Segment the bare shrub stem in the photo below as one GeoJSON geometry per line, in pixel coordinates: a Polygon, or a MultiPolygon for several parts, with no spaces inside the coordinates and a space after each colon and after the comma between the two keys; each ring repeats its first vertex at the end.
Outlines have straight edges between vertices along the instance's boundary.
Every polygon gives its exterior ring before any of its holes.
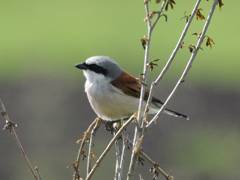
{"type": "Polygon", "coordinates": [[[159,164],[149,157],[145,152],[141,151],[140,154],[142,157],[143,158],[146,160],[156,168],[160,174],[162,174],[166,179],[167,180],[173,180],[173,176],[170,176],[166,171],[161,168],[159,164]]]}
{"type": "Polygon", "coordinates": [[[74,163],[73,164],[74,172],[73,176],[73,180],[79,180],[80,178],[80,171],[79,173],[80,164],[81,156],[83,155],[84,151],[83,149],[86,142],[86,140],[88,140],[92,130],[95,126],[99,120],[99,118],[97,118],[89,125],[88,129],[84,132],[83,137],[79,140],[77,141],[80,141],[80,145],[78,151],[77,157],[74,163]]]}
{"type": "Polygon", "coordinates": [[[167,104],[173,96],[175,93],[180,84],[183,82],[191,67],[193,62],[194,61],[197,54],[205,37],[205,35],[207,31],[213,15],[215,9],[218,3],[218,0],[214,0],[213,4],[210,10],[207,18],[202,30],[200,34],[200,36],[196,44],[195,48],[191,54],[191,55],[190,59],[189,59],[187,64],[184,69],[182,74],[171,92],[162,106],[158,112],[150,121],[147,125],[146,127],[149,127],[159,116],[162,111],[163,111],[167,104]]]}
{"type": "Polygon", "coordinates": [[[15,127],[17,127],[17,124],[13,123],[10,119],[5,106],[2,100],[0,98],[1,110],[1,114],[3,118],[5,121],[4,130],[9,130],[10,132],[14,137],[17,145],[26,163],[28,168],[32,175],[35,180],[40,180],[40,176],[41,177],[39,172],[38,169],[34,169],[34,168],[25,150],[17,133],[15,127]]]}
{"type": "MultiPolygon", "coordinates": [[[[135,128],[133,142],[133,146],[134,148],[136,144],[139,139],[143,136],[144,132],[143,123],[144,123],[143,112],[144,106],[143,108],[144,102],[145,93],[146,89],[145,84],[147,84],[147,79],[149,68],[149,61],[150,47],[151,43],[152,33],[164,10],[165,4],[166,6],[167,1],[163,1],[163,2],[160,7],[160,11],[158,12],[158,16],[154,22],[153,25],[150,15],[149,3],[150,1],[149,0],[145,0],[144,3],[145,12],[146,16],[147,29],[147,33],[144,56],[144,61],[143,72],[141,78],[142,83],[141,88],[139,104],[138,111],[137,119],[138,123],[136,127],[135,128]]],[[[129,168],[127,176],[127,180],[129,180],[132,178],[136,161],[136,155],[133,147],[132,149],[131,159],[130,161],[129,168]]]]}
{"type": "Polygon", "coordinates": [[[94,126],[91,131],[91,133],[89,139],[88,151],[87,160],[87,170],[86,174],[88,175],[89,171],[90,173],[91,167],[91,161],[93,154],[92,150],[93,144],[93,139],[94,139],[93,137],[96,132],[96,131],[99,127],[100,124],[102,120],[99,118],[98,117],[94,126]]]}
{"type": "Polygon", "coordinates": [[[122,148],[120,161],[119,168],[121,170],[119,170],[121,174],[121,177],[123,177],[123,176],[122,173],[123,175],[124,161],[126,147],[126,136],[125,138],[126,135],[123,131],[122,136],[122,148]]]}
{"type": "Polygon", "coordinates": [[[124,129],[132,122],[135,117],[135,114],[133,114],[122,126],[117,132],[113,138],[111,139],[109,143],[104,150],[95,163],[92,168],[86,179],[87,180],[91,179],[91,178],[96,170],[97,169],[104,158],[109,151],[112,146],[119,137],[124,129]]]}
{"type": "Polygon", "coordinates": [[[116,157],[115,166],[115,180],[121,180],[121,176],[122,176],[120,169],[121,155],[121,147],[122,147],[119,137],[115,142],[115,153],[116,157]]]}
{"type": "Polygon", "coordinates": [[[162,70],[155,80],[152,82],[150,87],[148,99],[145,108],[145,113],[144,111],[145,115],[149,107],[150,103],[152,100],[152,95],[154,86],[156,86],[158,84],[165,74],[170,67],[176,56],[178,51],[180,48],[186,35],[194,17],[199,6],[201,2],[201,0],[197,0],[196,4],[195,4],[190,17],[189,18],[184,28],[176,45],[174,49],[166,63],[162,70]]]}
{"type": "MultiPolygon", "coordinates": [[[[165,170],[160,167],[159,163],[158,163],[155,161],[141,149],[139,153],[139,156],[147,161],[153,166],[157,169],[158,172],[164,176],[166,180],[173,180],[173,176],[169,175],[165,170]]],[[[128,138],[126,138],[126,143],[127,141],[128,145],[132,147],[133,145],[130,139],[128,138]]]]}

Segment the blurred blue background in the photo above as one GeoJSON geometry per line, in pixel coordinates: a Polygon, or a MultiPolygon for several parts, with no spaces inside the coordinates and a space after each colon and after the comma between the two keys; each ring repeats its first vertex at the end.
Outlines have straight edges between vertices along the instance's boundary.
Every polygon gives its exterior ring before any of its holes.
{"type": "MultiPolygon", "coordinates": [[[[95,55],[107,55],[113,57],[122,67],[136,76],[142,72],[143,51],[139,40],[145,33],[143,1],[105,1],[60,0],[56,1],[52,0],[33,1],[27,0],[1,0],[0,13],[0,95],[6,104],[12,120],[19,124],[18,132],[33,162],[38,165],[44,179],[71,179],[72,168],[67,168],[73,161],[78,147],[74,142],[88,125],[96,117],[90,108],[83,90],[84,84],[82,73],[74,68],[74,64],[84,61],[87,57],[95,55]]],[[[177,179],[209,179],[214,180],[239,179],[240,175],[238,168],[240,157],[239,109],[240,105],[239,70],[239,33],[240,22],[237,18],[238,6],[239,2],[231,2],[221,9],[217,8],[211,25],[208,34],[216,43],[213,48],[204,47],[199,53],[186,81],[179,89],[169,106],[190,116],[192,121],[184,121],[165,116],[146,133],[145,150],[177,179]]],[[[182,18],[185,12],[190,13],[194,3],[186,1],[178,2],[175,8],[167,12],[168,22],[161,19],[154,34],[151,55],[151,59],[160,58],[159,65],[151,74],[152,78],[158,73],[174,47],[185,23],[182,18]]],[[[21,157],[11,136],[6,132],[0,131],[0,179],[32,179],[21,157]]],[[[194,25],[185,41],[185,46],[178,55],[174,64],[164,79],[155,95],[164,100],[175,83],[190,55],[187,46],[194,43],[196,39],[191,33],[199,32],[203,22],[194,20],[194,25]]],[[[95,179],[111,179],[111,174],[113,151],[106,161],[106,165],[99,170],[95,179]]],[[[95,146],[97,155],[107,142],[111,135],[102,128],[95,146]]],[[[201,6],[202,12],[205,16],[211,3],[203,1],[201,6]]],[[[147,165],[141,168],[146,170],[146,179],[150,178],[147,165]]],[[[2,127],[4,122],[0,121],[2,127]]]]}

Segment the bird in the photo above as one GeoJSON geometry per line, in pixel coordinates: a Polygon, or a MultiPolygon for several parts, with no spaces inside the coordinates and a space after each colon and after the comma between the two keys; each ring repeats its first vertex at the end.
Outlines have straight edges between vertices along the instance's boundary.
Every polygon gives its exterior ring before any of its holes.
{"type": "MultiPolygon", "coordinates": [[[[83,73],[86,79],[85,84],[85,92],[87,95],[88,100],[93,110],[99,118],[103,119],[101,120],[112,122],[128,118],[133,114],[138,111],[139,100],[140,98],[141,84],[140,80],[122,69],[116,62],[113,58],[106,56],[93,56],[88,58],[83,62],[79,64],[75,65],[75,67],[83,71],[83,73]]],[[[163,104],[163,102],[153,96],[149,107],[148,114],[153,115],[157,113],[163,104]]],[[[187,119],[190,119],[187,115],[165,108],[163,112],[166,114],[176,117],[187,119]]],[[[149,94],[148,90],[146,90],[143,102],[145,106],[149,94]]]]}

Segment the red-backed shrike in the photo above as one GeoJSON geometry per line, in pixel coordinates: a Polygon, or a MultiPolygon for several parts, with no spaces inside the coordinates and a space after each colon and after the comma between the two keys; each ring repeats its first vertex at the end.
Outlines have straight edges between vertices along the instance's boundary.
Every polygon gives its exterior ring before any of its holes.
{"type": "MultiPolygon", "coordinates": [[[[138,110],[139,99],[140,95],[141,84],[139,80],[121,69],[119,66],[112,58],[104,56],[94,56],[89,58],[84,62],[80,64],[76,65],[76,67],[82,70],[86,79],[85,86],[85,91],[91,106],[97,116],[104,120],[109,121],[113,121],[122,119],[126,118],[130,116],[138,110]]],[[[151,104],[149,108],[149,114],[155,114],[159,109],[163,103],[158,99],[153,97],[151,104]]],[[[189,118],[185,115],[169,109],[165,109],[164,113],[174,116],[188,119],[189,118]]],[[[148,97],[148,92],[146,92],[145,97],[145,104],[148,97]]]]}

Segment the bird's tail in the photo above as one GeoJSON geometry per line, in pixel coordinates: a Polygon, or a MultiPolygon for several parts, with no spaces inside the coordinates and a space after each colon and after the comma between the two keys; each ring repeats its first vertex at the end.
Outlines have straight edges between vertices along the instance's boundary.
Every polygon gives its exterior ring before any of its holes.
{"type": "MultiPolygon", "coordinates": [[[[189,118],[190,117],[186,115],[170,109],[166,108],[167,109],[164,109],[163,113],[164,111],[164,113],[169,115],[172,116],[179,118],[183,118],[187,120],[191,119],[189,118]]],[[[154,113],[157,113],[159,109],[163,104],[163,102],[158,99],[154,98],[152,100],[152,104],[156,106],[157,107],[159,108],[157,109],[158,108],[154,108],[156,112],[154,113]]]]}
{"type": "Polygon", "coordinates": [[[185,118],[183,119],[189,120],[190,119],[189,116],[186,115],[172,110],[168,109],[164,109],[164,113],[165,113],[172,116],[180,118],[185,118]]]}

